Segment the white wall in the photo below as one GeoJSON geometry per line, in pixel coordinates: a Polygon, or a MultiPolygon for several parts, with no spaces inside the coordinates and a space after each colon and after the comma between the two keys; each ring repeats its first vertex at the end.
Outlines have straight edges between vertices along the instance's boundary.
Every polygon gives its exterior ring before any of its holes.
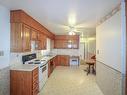
{"type": "Polygon", "coordinates": [[[1,5],[0,6],[0,51],[3,51],[4,52],[4,56],[0,56],[0,69],[5,67],[9,66],[9,62],[10,50],[10,11],[6,8],[1,5]]]}
{"type": "Polygon", "coordinates": [[[96,28],[96,50],[99,50],[99,54],[97,54],[97,60],[104,63],[105,64],[121,72],[121,50],[122,52],[121,47],[121,31],[122,33],[121,28],[121,11],[118,12],[113,16],[100,25],[96,28]]]}

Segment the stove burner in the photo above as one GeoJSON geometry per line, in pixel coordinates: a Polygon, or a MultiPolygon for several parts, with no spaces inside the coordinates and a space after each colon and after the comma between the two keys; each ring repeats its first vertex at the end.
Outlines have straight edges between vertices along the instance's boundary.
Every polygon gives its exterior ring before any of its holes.
{"type": "Polygon", "coordinates": [[[33,64],[40,64],[40,62],[36,62],[33,64]]]}
{"type": "Polygon", "coordinates": [[[35,64],[33,62],[29,62],[28,64],[35,64]]]}
{"type": "Polygon", "coordinates": [[[43,61],[47,61],[45,60],[40,60],[43,61]]]}
{"type": "Polygon", "coordinates": [[[37,60],[34,61],[41,61],[37,59],[37,60]]]}

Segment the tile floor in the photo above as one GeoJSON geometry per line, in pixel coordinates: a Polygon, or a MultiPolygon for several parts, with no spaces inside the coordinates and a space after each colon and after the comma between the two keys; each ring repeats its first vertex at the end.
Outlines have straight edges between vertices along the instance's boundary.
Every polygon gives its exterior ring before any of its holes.
{"type": "Polygon", "coordinates": [[[84,67],[82,66],[75,68],[77,67],[66,67],[58,66],[60,67],[56,67],[56,68],[51,75],[46,83],[44,87],[41,91],[39,95],[103,95],[96,83],[95,76],[91,74],[87,76],[86,74],[87,73],[83,71],[84,67]]]}

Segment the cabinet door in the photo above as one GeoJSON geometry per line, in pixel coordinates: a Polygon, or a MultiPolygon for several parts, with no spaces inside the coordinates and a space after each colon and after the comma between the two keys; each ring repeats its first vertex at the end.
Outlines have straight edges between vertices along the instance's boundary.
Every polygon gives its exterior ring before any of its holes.
{"type": "Polygon", "coordinates": [[[43,49],[45,50],[47,47],[47,38],[44,34],[43,36],[43,49]]]}
{"type": "Polygon", "coordinates": [[[78,49],[79,47],[79,41],[77,40],[73,40],[72,43],[72,48],[74,49],[78,49]]]}
{"type": "Polygon", "coordinates": [[[22,23],[11,23],[11,52],[22,52],[22,48],[23,44],[22,45],[23,41],[23,31],[21,31],[22,29],[22,23]]]}
{"type": "Polygon", "coordinates": [[[30,39],[31,28],[28,26],[24,24],[23,27],[23,50],[24,52],[32,50],[31,49],[31,45],[29,44],[31,44],[30,39]]]}
{"type": "Polygon", "coordinates": [[[54,40],[51,40],[51,49],[54,49],[54,40]]]}
{"type": "Polygon", "coordinates": [[[48,77],[49,77],[51,73],[50,64],[50,60],[48,63],[48,77]]]}
{"type": "Polygon", "coordinates": [[[57,66],[61,66],[61,55],[57,55],[56,67],[57,66]]]}
{"type": "Polygon", "coordinates": [[[35,40],[37,40],[37,32],[38,34],[37,30],[33,29],[32,28],[31,35],[31,40],[37,41],[35,40]]]}
{"type": "Polygon", "coordinates": [[[21,71],[11,70],[10,73],[10,87],[11,85],[10,90],[10,95],[32,95],[32,72],[21,71]]]}
{"type": "Polygon", "coordinates": [[[63,49],[63,41],[61,40],[55,40],[54,43],[54,48],[61,49],[63,49]]]}
{"type": "Polygon", "coordinates": [[[46,49],[47,44],[46,46],[47,42],[46,37],[43,33],[39,32],[38,33],[38,40],[37,38],[38,43],[37,41],[38,46],[38,50],[42,50],[46,49]]]}
{"type": "Polygon", "coordinates": [[[60,55],[60,65],[63,66],[69,66],[69,56],[67,55],[60,55]]]}
{"type": "Polygon", "coordinates": [[[36,50],[42,50],[42,45],[41,32],[39,31],[37,31],[37,38],[36,43],[37,45],[36,50]]]}
{"type": "Polygon", "coordinates": [[[53,58],[54,65],[54,69],[57,65],[58,67],[58,57],[57,56],[53,58]]]}
{"type": "Polygon", "coordinates": [[[76,36],[69,36],[65,35],[67,36],[63,35],[57,35],[55,38],[55,43],[54,44],[55,48],[62,49],[73,49],[71,48],[76,49],[80,48],[79,47],[79,36],[75,35],[76,36]]]}
{"type": "Polygon", "coordinates": [[[42,49],[45,50],[47,47],[47,42],[46,37],[43,33],[41,36],[42,45],[42,49]]]}

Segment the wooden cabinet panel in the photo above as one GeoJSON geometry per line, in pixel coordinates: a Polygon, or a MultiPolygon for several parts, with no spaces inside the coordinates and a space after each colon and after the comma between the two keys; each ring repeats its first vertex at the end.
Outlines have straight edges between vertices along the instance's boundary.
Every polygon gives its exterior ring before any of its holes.
{"type": "Polygon", "coordinates": [[[45,50],[47,47],[46,48],[47,44],[47,38],[43,33],[39,32],[38,33],[38,37],[37,42],[38,46],[38,50],[45,50]]]}
{"type": "Polygon", "coordinates": [[[54,49],[54,40],[51,40],[51,49],[54,49]]]}
{"type": "Polygon", "coordinates": [[[33,77],[32,84],[32,95],[38,95],[39,91],[39,76],[38,71],[39,73],[38,68],[37,68],[33,70],[32,73],[32,79],[33,77]]]}
{"type": "MultiPolygon", "coordinates": [[[[38,73],[34,74],[33,75],[34,71],[21,71],[11,70],[10,75],[10,94],[13,95],[37,95],[39,91],[39,83],[38,85],[39,81],[38,77],[36,78],[37,79],[33,81],[34,77],[39,76],[38,75],[38,73]],[[36,86],[35,84],[36,81],[36,86]]],[[[37,69],[34,70],[37,71],[38,71],[38,67],[37,69]]]]}
{"type": "Polygon", "coordinates": [[[31,28],[28,26],[24,24],[23,25],[23,50],[24,52],[32,50],[31,49],[31,40],[30,37],[31,39],[30,33],[31,35],[31,28]]]}
{"type": "Polygon", "coordinates": [[[69,62],[70,58],[69,55],[58,55],[57,57],[57,61],[56,66],[69,66],[70,65],[69,62]]]}
{"type": "Polygon", "coordinates": [[[66,35],[57,35],[56,37],[55,35],[54,48],[61,49],[78,49],[79,47],[79,36],[77,35],[72,36],[66,35]]]}
{"type": "Polygon", "coordinates": [[[31,49],[30,42],[30,38],[31,28],[28,26],[24,24],[20,23],[11,23],[11,52],[24,52],[32,50],[31,49]]]}
{"type": "Polygon", "coordinates": [[[60,65],[63,66],[69,66],[69,56],[67,55],[60,55],[60,65]]]}
{"type": "Polygon", "coordinates": [[[54,39],[54,37],[55,35],[49,31],[39,23],[23,11],[21,10],[15,10],[11,11],[11,20],[10,18],[11,24],[11,52],[29,52],[31,49],[31,40],[34,40],[36,42],[36,46],[35,46],[37,50],[43,50],[47,48],[46,45],[47,47],[47,37],[51,38],[49,39],[54,39]]]}
{"type": "Polygon", "coordinates": [[[43,34],[42,33],[38,31],[37,40],[37,47],[38,45],[37,49],[39,50],[42,50],[43,48],[42,36],[43,34]]]}
{"type": "Polygon", "coordinates": [[[58,59],[56,55],[53,59],[54,69],[57,65],[58,67],[58,59]]]}
{"type": "Polygon", "coordinates": [[[22,27],[22,23],[11,23],[11,52],[18,52],[16,51],[21,52],[22,52],[23,40],[23,36],[22,27]]]}
{"type": "Polygon", "coordinates": [[[61,66],[60,62],[61,64],[61,56],[59,55],[57,55],[57,64],[56,62],[57,65],[55,66],[61,66]]]}
{"type": "Polygon", "coordinates": [[[50,60],[48,63],[48,77],[49,77],[51,73],[50,66],[50,60]]]}
{"type": "Polygon", "coordinates": [[[38,22],[26,13],[22,10],[12,10],[10,15],[11,17],[10,22],[13,23],[23,23],[30,26],[35,29],[42,32],[44,34],[51,39],[54,39],[55,35],[51,32],[38,22]]]}
{"type": "Polygon", "coordinates": [[[31,32],[31,40],[32,40],[36,41],[37,39],[37,35],[38,31],[34,29],[32,29],[31,32]]]}
{"type": "Polygon", "coordinates": [[[55,58],[51,59],[50,60],[48,63],[48,78],[52,72],[53,72],[54,68],[55,65],[53,59],[55,58]]]}

